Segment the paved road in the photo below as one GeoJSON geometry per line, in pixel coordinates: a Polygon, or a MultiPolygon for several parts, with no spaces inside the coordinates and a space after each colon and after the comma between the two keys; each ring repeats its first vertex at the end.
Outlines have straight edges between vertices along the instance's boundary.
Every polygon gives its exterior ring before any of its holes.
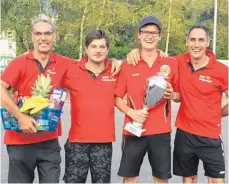
{"type": "MultiPolygon", "coordinates": [[[[112,175],[112,183],[121,183],[123,179],[116,175],[118,174],[117,173],[121,156],[121,130],[123,122],[124,115],[116,109],[116,114],[115,118],[116,122],[116,133],[117,139],[115,143],[113,145],[113,150],[112,175]]],[[[8,162],[8,157],[6,151],[6,149],[1,140],[1,183],[3,183],[7,182],[8,162]]],[[[63,118],[62,116],[63,124],[63,135],[60,139],[60,143],[63,149],[63,146],[67,138],[68,134],[70,120],[69,111],[69,104],[65,104],[63,118]]],[[[146,157],[143,164],[141,169],[139,182],[144,183],[148,183],[152,182],[150,167],[149,165],[147,155],[146,157]]],[[[228,118],[223,118],[223,130],[222,128],[224,139],[224,144],[226,156],[226,162],[227,174],[228,172],[228,133],[227,135],[228,129],[228,118]]],[[[207,183],[207,180],[205,176],[204,178],[204,173],[202,165],[202,163],[200,163],[199,171],[198,172],[199,176],[198,183],[207,183]]],[[[60,182],[63,182],[62,177],[63,179],[64,163],[64,151],[62,148],[61,154],[62,154],[61,175],[60,182]]],[[[176,115],[178,107],[178,105],[177,104],[173,104],[172,116],[173,118],[173,125],[174,123],[174,119],[176,115]]],[[[173,176],[171,180],[170,178],[170,183],[181,183],[182,181],[180,177],[173,176]]],[[[172,149],[173,147],[173,143],[174,139],[175,127],[173,130],[171,144],[172,142],[172,149]]],[[[1,139],[3,136],[3,131],[1,128],[1,139]]],[[[38,182],[37,176],[36,174],[35,182],[38,182]]],[[[228,175],[226,178],[226,182],[228,183],[228,175]]],[[[90,182],[90,178],[89,176],[87,182],[90,182]]]]}

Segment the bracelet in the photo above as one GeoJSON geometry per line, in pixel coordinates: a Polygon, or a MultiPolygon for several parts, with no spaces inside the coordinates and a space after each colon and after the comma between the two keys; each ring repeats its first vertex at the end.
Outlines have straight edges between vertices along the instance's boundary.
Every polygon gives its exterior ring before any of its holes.
{"type": "Polygon", "coordinates": [[[122,60],[118,60],[119,65],[123,64],[122,63],[122,60]]]}

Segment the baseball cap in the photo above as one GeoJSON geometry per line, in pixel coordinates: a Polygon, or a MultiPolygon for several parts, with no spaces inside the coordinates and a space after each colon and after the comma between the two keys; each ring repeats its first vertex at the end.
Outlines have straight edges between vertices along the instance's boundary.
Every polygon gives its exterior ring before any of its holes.
{"type": "Polygon", "coordinates": [[[146,16],[148,17],[144,17],[139,23],[139,32],[141,28],[148,24],[153,24],[157,25],[161,32],[161,23],[160,22],[156,17],[152,16],[146,16]]]}

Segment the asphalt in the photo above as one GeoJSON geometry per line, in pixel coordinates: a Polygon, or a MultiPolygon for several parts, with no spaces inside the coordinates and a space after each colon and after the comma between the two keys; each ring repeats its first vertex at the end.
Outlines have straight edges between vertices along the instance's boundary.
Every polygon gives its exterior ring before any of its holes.
{"type": "MultiPolygon", "coordinates": [[[[119,167],[121,156],[121,134],[124,116],[121,112],[116,109],[115,111],[116,133],[116,141],[113,145],[113,153],[112,170],[112,174],[111,179],[112,183],[122,183],[122,178],[116,175],[119,167]]],[[[67,102],[64,107],[64,112],[62,116],[63,128],[63,135],[59,138],[60,144],[62,148],[61,153],[62,157],[60,182],[63,183],[64,162],[64,151],[63,147],[65,143],[67,138],[70,125],[70,108],[67,102]]],[[[8,163],[8,157],[5,146],[2,139],[4,132],[1,125],[1,183],[7,183],[8,163]]],[[[226,183],[228,183],[228,126],[228,117],[222,119],[222,134],[224,138],[225,159],[226,161],[226,183]]],[[[142,165],[139,180],[140,183],[152,183],[152,175],[150,167],[147,156],[146,156],[142,165]]],[[[173,151],[173,146],[175,131],[174,122],[177,112],[179,105],[174,103],[172,106],[172,124],[173,128],[171,144],[173,151]]],[[[204,171],[203,169],[202,162],[200,162],[198,172],[198,183],[207,183],[207,179],[204,175],[204,171]]],[[[182,178],[173,175],[169,182],[170,183],[182,183],[182,178]]],[[[36,175],[34,183],[37,183],[38,181],[37,175],[36,175]]],[[[90,182],[90,176],[88,176],[87,182],[90,182]]]]}

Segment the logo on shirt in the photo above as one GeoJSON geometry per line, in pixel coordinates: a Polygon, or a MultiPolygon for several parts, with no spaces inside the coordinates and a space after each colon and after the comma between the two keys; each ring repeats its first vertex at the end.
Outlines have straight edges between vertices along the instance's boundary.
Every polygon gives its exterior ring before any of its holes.
{"type": "Polygon", "coordinates": [[[162,65],[160,68],[160,72],[158,74],[166,78],[167,77],[168,77],[171,71],[171,70],[170,66],[166,65],[162,65]]]}
{"type": "Polygon", "coordinates": [[[112,76],[102,76],[102,81],[107,82],[116,82],[118,80],[112,76]]]}
{"type": "Polygon", "coordinates": [[[132,76],[139,76],[139,73],[134,73],[136,74],[132,74],[132,76]]]}
{"type": "Polygon", "coordinates": [[[199,78],[199,80],[210,83],[212,83],[211,77],[209,76],[200,75],[199,78]]]}
{"type": "Polygon", "coordinates": [[[56,74],[55,68],[51,69],[53,70],[49,69],[48,69],[46,73],[52,75],[56,74]]]}

